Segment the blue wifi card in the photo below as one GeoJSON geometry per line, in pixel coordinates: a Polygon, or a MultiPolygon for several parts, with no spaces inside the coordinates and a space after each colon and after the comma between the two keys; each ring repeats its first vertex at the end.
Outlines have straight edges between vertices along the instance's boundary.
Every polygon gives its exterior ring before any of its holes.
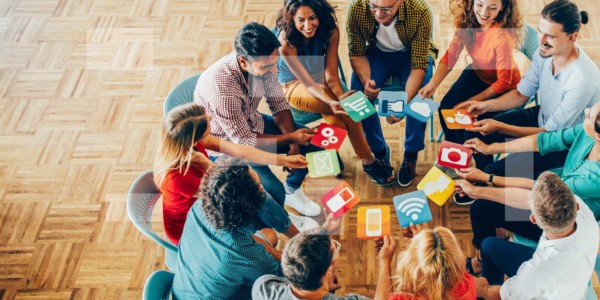
{"type": "Polygon", "coordinates": [[[432,216],[426,194],[424,191],[417,191],[393,197],[393,201],[397,216],[401,227],[406,228],[411,224],[415,225],[427,222],[432,220],[432,216]]]}

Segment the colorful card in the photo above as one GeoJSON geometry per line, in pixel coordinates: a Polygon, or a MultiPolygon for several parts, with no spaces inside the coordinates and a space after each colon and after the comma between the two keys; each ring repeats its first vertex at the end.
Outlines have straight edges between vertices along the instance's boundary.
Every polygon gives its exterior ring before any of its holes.
{"type": "Polygon", "coordinates": [[[465,110],[444,109],[440,111],[446,124],[449,129],[459,129],[472,128],[474,127],[473,123],[473,119],[471,115],[465,110]]]}
{"type": "Polygon", "coordinates": [[[428,198],[440,206],[443,206],[446,201],[451,197],[454,192],[455,188],[455,184],[453,180],[438,168],[433,167],[426,175],[417,186],[417,189],[424,191],[428,198]]]}
{"type": "Polygon", "coordinates": [[[376,113],[376,111],[369,99],[365,96],[363,92],[358,91],[354,93],[348,97],[340,101],[342,107],[348,114],[353,121],[358,122],[363,120],[371,115],[376,113]]]}
{"type": "Polygon", "coordinates": [[[401,227],[406,228],[411,224],[415,225],[427,222],[432,220],[432,215],[425,192],[421,191],[416,191],[411,193],[395,196],[393,199],[395,210],[401,227]]]}
{"type": "Polygon", "coordinates": [[[388,206],[363,206],[358,208],[357,225],[357,237],[361,239],[372,239],[390,235],[390,210],[388,206]]]}
{"type": "Polygon", "coordinates": [[[405,112],[408,115],[422,122],[427,122],[428,120],[434,113],[439,108],[440,104],[436,102],[431,99],[426,98],[421,100],[421,96],[417,95],[406,105],[405,112]]]}
{"type": "Polygon", "coordinates": [[[322,151],[307,153],[306,157],[308,161],[308,175],[312,178],[336,175],[340,173],[340,166],[337,157],[337,152],[334,150],[324,150],[322,151]]]}
{"type": "Polygon", "coordinates": [[[347,182],[343,181],[320,198],[324,206],[335,218],[339,218],[353,207],[360,202],[360,198],[356,192],[351,188],[347,182]]]}
{"type": "Polygon", "coordinates": [[[446,141],[443,141],[440,146],[440,150],[438,155],[437,162],[438,165],[456,169],[468,168],[470,166],[470,162],[472,154],[472,150],[462,145],[446,141]]]}
{"type": "Polygon", "coordinates": [[[317,129],[317,133],[314,134],[310,142],[312,144],[319,147],[326,149],[332,149],[338,151],[347,135],[347,131],[343,129],[337,127],[326,123],[321,123],[317,129]]]}
{"type": "Polygon", "coordinates": [[[404,109],[405,101],[407,100],[407,96],[406,92],[402,91],[394,91],[396,92],[388,91],[380,91],[379,96],[378,115],[386,117],[393,114],[396,117],[405,117],[404,109]]]}

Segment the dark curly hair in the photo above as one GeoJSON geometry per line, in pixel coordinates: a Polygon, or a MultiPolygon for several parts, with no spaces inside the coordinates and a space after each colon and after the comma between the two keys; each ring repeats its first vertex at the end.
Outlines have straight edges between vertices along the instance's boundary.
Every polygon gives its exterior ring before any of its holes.
{"type": "Polygon", "coordinates": [[[323,285],[322,278],[330,267],[334,258],[334,254],[331,248],[331,240],[327,233],[326,229],[322,227],[317,227],[310,230],[300,233],[295,236],[287,243],[283,252],[281,263],[283,274],[290,282],[294,286],[301,289],[311,291],[316,290],[323,285]]]}
{"type": "Polygon", "coordinates": [[[285,0],[285,5],[279,12],[276,24],[279,29],[285,32],[285,40],[291,45],[297,48],[302,44],[304,36],[295,28],[294,17],[300,6],[307,6],[311,8],[317,16],[319,23],[315,37],[328,42],[336,27],[337,17],[336,19],[334,8],[326,0],[285,0]]]}
{"type": "Polygon", "coordinates": [[[246,162],[239,159],[222,157],[210,168],[202,180],[201,191],[202,207],[208,221],[217,229],[234,230],[248,225],[250,220],[254,217],[263,204],[266,196],[250,173],[250,168],[246,162]]]}
{"type": "MultiPolygon", "coordinates": [[[[457,31],[456,33],[460,39],[462,45],[472,45],[475,41],[474,29],[481,27],[474,13],[474,4],[476,0],[452,0],[452,12],[454,16],[454,24],[457,31]]],[[[494,21],[498,26],[500,28],[507,30],[510,36],[514,41],[516,48],[519,45],[521,37],[521,30],[523,26],[522,17],[517,4],[517,0],[502,0],[502,9],[494,21]]]]}

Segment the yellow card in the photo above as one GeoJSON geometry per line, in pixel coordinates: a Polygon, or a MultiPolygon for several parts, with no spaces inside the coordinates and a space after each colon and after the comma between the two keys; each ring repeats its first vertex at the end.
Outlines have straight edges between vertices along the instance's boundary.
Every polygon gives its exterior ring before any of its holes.
{"type": "Polygon", "coordinates": [[[434,166],[426,175],[421,182],[417,185],[417,189],[424,191],[428,198],[440,206],[443,206],[446,201],[451,197],[454,192],[455,188],[455,183],[452,179],[439,169],[434,166]]]}
{"type": "Polygon", "coordinates": [[[357,237],[361,239],[372,239],[390,235],[390,211],[389,206],[363,206],[358,208],[357,227],[357,237]]]}

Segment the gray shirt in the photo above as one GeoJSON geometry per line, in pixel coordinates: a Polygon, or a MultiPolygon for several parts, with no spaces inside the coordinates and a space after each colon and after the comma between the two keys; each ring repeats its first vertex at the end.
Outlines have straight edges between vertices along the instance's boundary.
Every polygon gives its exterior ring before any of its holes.
{"type": "Polygon", "coordinates": [[[600,71],[596,65],[584,51],[576,43],[575,45],[579,53],[578,59],[566,68],[553,75],[552,68],[552,57],[542,58],[538,50],[534,55],[530,68],[517,86],[517,90],[522,94],[529,97],[533,96],[540,90],[540,112],[538,118],[538,125],[548,131],[553,131],[572,127],[577,124],[583,122],[584,116],[583,111],[600,100],[600,71]]]}
{"type": "MultiPolygon", "coordinates": [[[[291,284],[287,279],[272,275],[263,275],[257,279],[252,288],[252,300],[301,300],[294,295],[291,290],[291,284]]],[[[351,294],[344,296],[340,296],[332,294],[328,294],[321,300],[369,300],[369,298],[358,295],[351,294]]]]}

